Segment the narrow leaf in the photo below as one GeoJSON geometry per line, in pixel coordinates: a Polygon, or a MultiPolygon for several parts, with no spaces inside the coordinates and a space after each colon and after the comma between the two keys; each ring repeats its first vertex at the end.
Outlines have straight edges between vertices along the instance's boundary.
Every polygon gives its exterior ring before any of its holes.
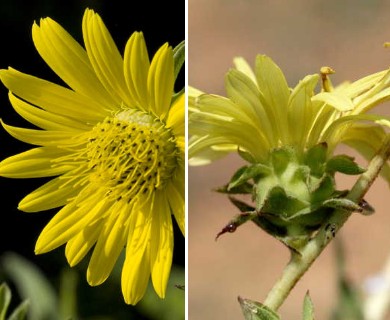
{"type": "Polygon", "coordinates": [[[345,251],[343,243],[340,238],[336,238],[335,241],[336,256],[338,285],[337,304],[334,309],[332,313],[332,319],[337,320],[364,320],[364,315],[362,307],[363,305],[363,301],[357,286],[356,286],[348,279],[347,274],[345,268],[345,251]]]}
{"type": "Polygon", "coordinates": [[[0,287],[0,320],[4,320],[6,316],[7,310],[9,306],[11,299],[11,291],[7,284],[6,283],[2,283],[0,287]]]}
{"type": "Polygon", "coordinates": [[[184,40],[178,44],[173,50],[174,66],[174,79],[176,80],[177,77],[184,63],[185,59],[185,42],[184,40]]]}
{"type": "Polygon", "coordinates": [[[27,313],[30,306],[30,304],[29,300],[25,300],[14,310],[8,319],[9,320],[23,320],[27,319],[27,313]]]}
{"type": "Polygon", "coordinates": [[[262,304],[258,302],[247,299],[244,299],[238,296],[238,300],[240,304],[243,313],[246,320],[279,320],[281,319],[279,315],[274,312],[274,311],[262,304]]]}
{"type": "Polygon", "coordinates": [[[307,292],[304,299],[303,306],[303,320],[313,320],[315,319],[314,314],[314,306],[310,297],[309,292],[307,292]]]}
{"type": "Polygon", "coordinates": [[[22,299],[27,299],[30,301],[29,314],[31,320],[51,319],[55,319],[57,314],[58,300],[56,293],[51,284],[42,272],[34,265],[23,257],[13,253],[8,253],[3,256],[3,264],[5,272],[14,282],[22,299]]]}

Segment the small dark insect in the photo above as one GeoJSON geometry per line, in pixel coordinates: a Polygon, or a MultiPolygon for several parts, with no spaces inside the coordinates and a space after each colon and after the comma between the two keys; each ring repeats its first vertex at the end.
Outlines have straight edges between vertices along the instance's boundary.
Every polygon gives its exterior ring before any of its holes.
{"type": "Polygon", "coordinates": [[[330,232],[333,238],[336,236],[336,230],[337,228],[336,224],[332,223],[330,223],[326,225],[325,230],[328,232],[330,232]]]}
{"type": "Polygon", "coordinates": [[[175,287],[181,290],[185,290],[185,285],[182,285],[176,284],[175,287]]]}

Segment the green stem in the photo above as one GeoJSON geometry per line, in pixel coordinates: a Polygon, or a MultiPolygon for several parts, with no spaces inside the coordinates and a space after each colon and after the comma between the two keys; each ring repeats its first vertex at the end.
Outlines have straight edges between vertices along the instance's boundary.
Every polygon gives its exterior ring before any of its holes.
{"type": "MultiPolygon", "coordinates": [[[[264,302],[265,305],[275,311],[281,306],[295,285],[305,273],[311,265],[333,238],[335,234],[349,218],[352,212],[339,209],[336,209],[328,220],[318,232],[300,251],[300,253],[292,253],[291,258],[284,270],[281,277],[270,291],[264,302]]],[[[390,155],[390,135],[388,135],[384,141],[381,148],[370,162],[366,171],[361,175],[348,194],[347,198],[357,203],[361,201],[368,190],[378,175],[381,169],[386,162],[390,155]]]]}

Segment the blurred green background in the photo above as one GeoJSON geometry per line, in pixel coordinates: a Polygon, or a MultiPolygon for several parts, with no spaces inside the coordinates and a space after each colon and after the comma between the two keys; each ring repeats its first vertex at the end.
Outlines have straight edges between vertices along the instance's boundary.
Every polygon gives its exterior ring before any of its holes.
{"type": "MultiPolygon", "coordinates": [[[[189,0],[188,16],[188,84],[209,93],[224,94],[224,76],[231,66],[234,56],[244,56],[253,67],[256,54],[265,54],[271,57],[284,72],[290,87],[294,87],[305,75],[318,73],[322,66],[331,66],[336,72],[331,78],[334,84],[347,80],[353,81],[364,76],[389,67],[390,51],[383,48],[383,43],[390,40],[390,2],[382,0],[367,1],[363,0],[298,0],[292,1],[272,0],[189,0]]],[[[232,234],[227,234],[214,241],[216,235],[237,212],[226,196],[212,191],[228,182],[233,173],[243,165],[243,161],[233,154],[206,167],[189,167],[189,259],[189,290],[188,311],[190,320],[216,319],[241,319],[242,315],[236,296],[264,302],[266,295],[280,275],[290,255],[283,245],[252,224],[246,224],[232,234]]],[[[377,179],[366,197],[377,213],[369,217],[354,214],[337,237],[344,242],[346,277],[356,285],[363,297],[367,293],[364,288],[365,280],[381,271],[390,252],[390,234],[389,187],[382,179],[377,179]]],[[[309,289],[315,307],[316,319],[330,319],[338,298],[337,268],[334,243],[327,248],[292,292],[280,310],[283,319],[301,319],[303,297],[309,289]]],[[[338,177],[340,189],[350,187],[354,180],[338,177]]],[[[390,107],[387,103],[375,110],[390,115],[390,107]]],[[[365,164],[362,159],[356,158],[360,163],[365,164]]]]}
{"type": "MultiPolygon", "coordinates": [[[[183,290],[177,289],[174,285],[184,285],[185,241],[179,230],[175,224],[175,239],[174,264],[166,300],[160,300],[151,289],[144,300],[135,307],[124,305],[120,287],[120,265],[103,285],[92,288],[86,283],[85,276],[88,258],[73,269],[69,268],[64,256],[64,246],[45,255],[35,256],[34,251],[35,242],[41,230],[57,210],[27,214],[17,210],[17,204],[23,197],[47,180],[40,179],[19,180],[0,178],[1,202],[0,245],[0,281],[6,280],[11,288],[13,294],[11,310],[24,297],[16,280],[20,277],[19,269],[14,267],[15,259],[25,259],[27,264],[32,263],[49,283],[55,295],[59,295],[61,290],[65,290],[66,295],[77,295],[76,319],[184,319],[184,308],[185,294],[183,290]],[[64,272],[70,277],[61,283],[64,272]]],[[[0,35],[1,39],[0,60],[0,68],[12,67],[29,74],[61,84],[61,80],[55,75],[40,57],[34,47],[31,36],[31,29],[33,22],[48,16],[60,23],[75,39],[82,43],[81,23],[85,8],[89,7],[99,13],[112,35],[120,51],[123,52],[126,41],[134,31],[143,31],[151,58],[161,45],[167,42],[174,47],[185,39],[185,2],[177,0],[163,3],[94,0],[82,1],[71,0],[63,1],[41,0],[37,1],[17,0],[1,0],[0,5],[0,35]]],[[[0,85],[0,117],[10,125],[30,126],[14,112],[9,103],[6,88],[0,85]]],[[[10,137],[4,130],[0,130],[0,160],[31,147],[10,137]]],[[[184,71],[182,70],[177,83],[177,89],[184,87],[184,71]]]]}

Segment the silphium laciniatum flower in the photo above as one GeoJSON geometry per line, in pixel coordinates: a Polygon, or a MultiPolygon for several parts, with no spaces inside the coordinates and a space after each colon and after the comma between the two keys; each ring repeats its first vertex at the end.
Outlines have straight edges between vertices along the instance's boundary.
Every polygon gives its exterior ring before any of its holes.
{"type": "Polygon", "coordinates": [[[43,230],[38,239],[35,250],[37,254],[46,253],[66,243],[65,255],[70,265],[75,266],[92,250],[87,273],[88,284],[95,286],[104,283],[121,253],[125,249],[125,258],[122,270],[122,291],[126,303],[135,304],[143,297],[150,278],[158,295],[164,298],[171,267],[174,244],[172,215],[184,235],[185,226],[184,205],[184,93],[174,93],[175,80],[183,63],[184,42],[173,49],[167,43],[161,46],[150,62],[142,32],[134,32],[127,42],[123,57],[118,50],[110,34],[99,15],[87,8],[83,18],[82,27],[85,49],[80,45],[58,24],[50,18],[41,19],[40,24],[34,24],[32,30],[34,44],[40,55],[50,67],[70,88],[64,87],[12,69],[0,70],[0,79],[9,90],[9,99],[16,112],[38,128],[34,129],[21,128],[2,123],[6,131],[16,138],[37,147],[6,159],[0,163],[0,176],[12,178],[54,177],[50,181],[28,195],[19,203],[19,209],[29,213],[62,207],[43,230]]]}
{"type": "MultiPolygon", "coordinates": [[[[266,55],[257,55],[254,71],[243,58],[235,58],[235,67],[226,74],[226,97],[205,93],[194,88],[189,89],[189,128],[191,137],[189,143],[189,157],[191,165],[201,165],[209,163],[231,152],[237,152],[248,163],[234,174],[230,182],[218,191],[230,194],[251,194],[255,204],[248,204],[234,197],[229,197],[242,213],[235,217],[220,233],[231,232],[244,222],[251,220],[291,248],[298,250],[324,222],[333,208],[371,212],[371,207],[365,203],[357,204],[345,199],[346,192],[336,189],[335,172],[356,175],[365,171],[349,155],[335,155],[336,146],[346,144],[368,159],[372,157],[385,137],[385,127],[389,125],[388,117],[368,113],[371,109],[390,97],[390,72],[386,70],[370,75],[352,83],[345,83],[334,89],[328,76],[334,71],[327,67],[322,68],[320,74],[307,75],[293,88],[289,88],[281,69],[266,55]]],[[[382,172],[390,178],[388,166],[382,172]]]]}

